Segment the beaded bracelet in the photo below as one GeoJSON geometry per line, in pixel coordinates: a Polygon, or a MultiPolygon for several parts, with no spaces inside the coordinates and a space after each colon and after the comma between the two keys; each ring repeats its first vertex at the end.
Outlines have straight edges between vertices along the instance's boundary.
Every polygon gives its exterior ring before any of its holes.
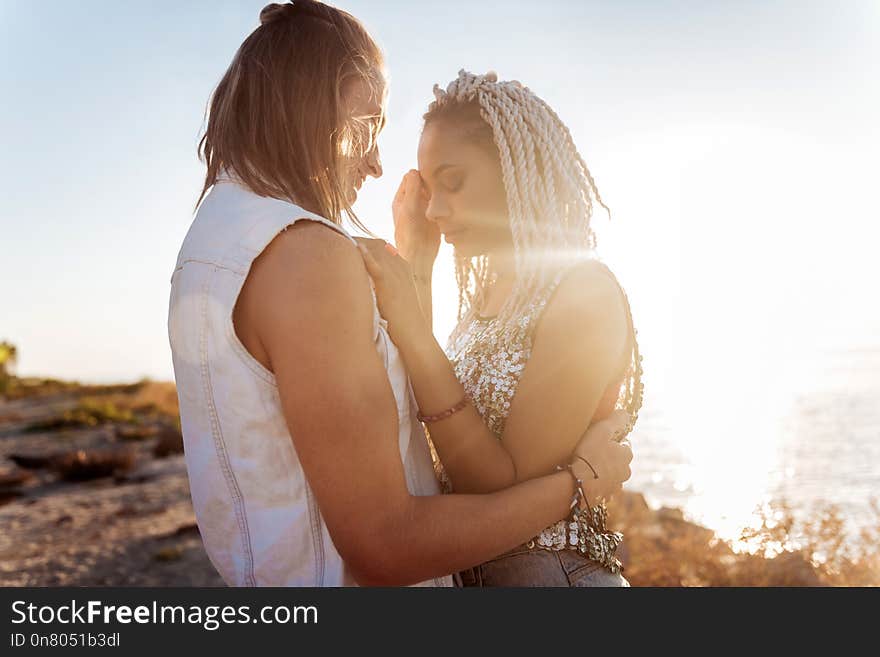
{"type": "Polygon", "coordinates": [[[423,415],[420,411],[417,415],[418,420],[424,423],[436,422],[450,416],[463,409],[468,404],[468,399],[466,395],[465,397],[453,406],[435,415],[423,415]]]}

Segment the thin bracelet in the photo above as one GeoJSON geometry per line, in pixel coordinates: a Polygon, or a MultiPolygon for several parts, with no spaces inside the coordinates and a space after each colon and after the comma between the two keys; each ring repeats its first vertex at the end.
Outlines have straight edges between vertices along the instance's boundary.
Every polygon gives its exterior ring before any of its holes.
{"type": "Polygon", "coordinates": [[[439,421],[448,417],[463,409],[468,403],[468,397],[466,396],[453,406],[435,415],[423,415],[420,411],[417,415],[418,420],[424,423],[430,423],[439,421]]]}
{"type": "Polygon", "coordinates": [[[579,498],[583,499],[585,503],[587,503],[586,496],[583,490],[583,482],[576,474],[571,464],[564,465],[566,466],[559,465],[555,466],[557,471],[568,471],[575,481],[576,488],[572,500],[568,509],[573,510],[578,504],[579,498]]]}
{"type": "Polygon", "coordinates": [[[596,471],[590,463],[590,462],[586,460],[586,459],[579,455],[575,454],[575,457],[581,460],[588,465],[593,474],[593,478],[595,479],[599,479],[599,476],[596,471]]]}

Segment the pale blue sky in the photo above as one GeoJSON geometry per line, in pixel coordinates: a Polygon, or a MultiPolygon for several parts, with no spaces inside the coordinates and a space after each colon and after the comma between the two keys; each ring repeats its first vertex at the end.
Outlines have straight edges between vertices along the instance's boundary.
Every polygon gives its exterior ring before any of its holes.
{"type": "MultiPolygon", "coordinates": [[[[380,141],[386,177],[366,184],[356,209],[379,234],[390,236],[389,202],[402,173],[414,164],[419,125],[434,82],[447,83],[461,67],[520,80],[546,99],[569,125],[615,215],[611,226],[597,214],[604,253],[627,287],[655,381],[682,387],[714,351],[717,364],[759,376],[768,363],[800,364],[796,350],[877,343],[880,321],[876,303],[877,183],[880,15],[877,2],[386,2],[375,0],[338,3],[363,20],[386,51],[391,78],[390,123],[380,141]]],[[[5,276],[0,334],[20,346],[20,373],[100,381],[172,377],[166,330],[168,280],[204,175],[194,153],[206,102],[240,42],[254,26],[263,2],[35,2],[0,0],[0,214],[5,276]]],[[[454,296],[445,246],[437,272],[438,335],[449,332],[454,296]]]]}

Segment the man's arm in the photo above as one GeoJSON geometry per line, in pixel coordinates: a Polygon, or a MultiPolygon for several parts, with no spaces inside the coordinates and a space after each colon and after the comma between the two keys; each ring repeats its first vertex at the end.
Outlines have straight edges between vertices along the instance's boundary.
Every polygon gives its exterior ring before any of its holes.
{"type": "Polygon", "coordinates": [[[368,278],[360,255],[346,238],[314,222],[301,222],[278,237],[255,262],[244,288],[237,322],[253,328],[276,378],[287,424],[301,462],[337,549],[360,583],[387,585],[408,584],[456,571],[491,558],[529,539],[543,528],[566,515],[573,490],[571,476],[565,472],[543,477],[491,495],[411,496],[407,490],[398,445],[397,410],[386,372],[375,347],[372,334],[373,310],[368,278]]]}

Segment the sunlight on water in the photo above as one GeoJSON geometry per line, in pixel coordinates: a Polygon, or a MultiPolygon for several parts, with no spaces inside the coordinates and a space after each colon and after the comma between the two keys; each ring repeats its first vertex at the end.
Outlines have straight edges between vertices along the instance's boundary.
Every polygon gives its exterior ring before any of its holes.
{"type": "Polygon", "coordinates": [[[770,503],[785,500],[802,520],[821,505],[834,504],[840,508],[852,534],[871,520],[869,500],[880,495],[880,369],[880,347],[861,350],[841,349],[810,352],[808,365],[793,370],[786,384],[781,378],[771,388],[777,393],[759,401],[745,399],[730,382],[725,388],[691,389],[676,401],[665,399],[662,391],[648,398],[633,440],[636,452],[632,479],[627,488],[645,493],[652,504],[681,507],[689,518],[714,529],[723,538],[733,541],[735,548],[745,550],[750,545],[737,541],[743,528],[760,524],[761,514],[771,514],[770,503]],[[722,421],[712,400],[719,393],[743,414],[722,421]]]}
{"type": "MultiPolygon", "coordinates": [[[[681,507],[690,518],[716,530],[723,538],[735,540],[769,502],[784,497],[802,514],[821,502],[838,502],[856,527],[871,494],[880,491],[880,422],[876,400],[880,398],[880,306],[871,302],[880,267],[872,251],[880,238],[867,149],[850,149],[847,145],[746,121],[697,125],[685,123],[622,138],[596,169],[600,187],[614,214],[610,223],[602,211],[594,214],[600,253],[627,289],[644,359],[645,403],[633,437],[635,456],[629,489],[645,493],[651,504],[681,507]],[[847,169],[822,168],[823,194],[805,193],[804,181],[815,179],[817,162],[848,161],[847,169]],[[676,171],[676,179],[655,175],[658,171],[676,171]]],[[[449,247],[443,246],[435,274],[435,331],[443,340],[454,325],[457,300],[449,247]]]]}
{"type": "MultiPolygon", "coordinates": [[[[777,467],[778,424],[770,415],[765,405],[757,398],[745,399],[735,380],[728,379],[725,386],[714,385],[709,387],[694,386],[682,391],[682,397],[670,400],[668,406],[661,413],[667,417],[671,429],[668,434],[681,458],[674,470],[674,480],[662,486],[651,486],[656,491],[671,486],[682,498],[675,501],[661,498],[662,503],[680,505],[689,518],[713,528],[725,539],[734,539],[741,529],[752,522],[755,509],[764,502],[771,474],[777,467]],[[738,412],[721,417],[718,399],[725,399],[738,412]]],[[[650,470],[652,462],[642,463],[650,470]]]]}

